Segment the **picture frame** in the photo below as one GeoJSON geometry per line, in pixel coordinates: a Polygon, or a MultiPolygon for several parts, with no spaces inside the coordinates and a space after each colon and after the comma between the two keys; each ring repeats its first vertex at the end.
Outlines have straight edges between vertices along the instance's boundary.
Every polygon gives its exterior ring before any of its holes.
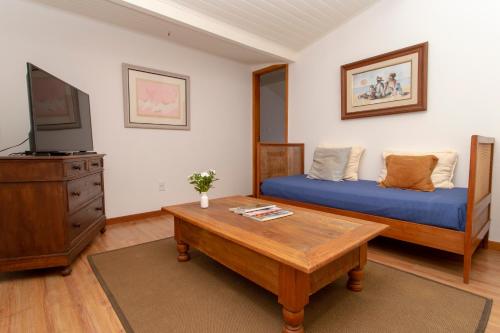
{"type": "Polygon", "coordinates": [[[427,107],[427,76],[428,54],[428,42],[418,44],[341,66],[341,119],[343,120],[421,111],[425,111],[427,107]]]}
{"type": "Polygon", "coordinates": [[[185,75],[123,63],[122,65],[123,81],[124,107],[124,122],[126,128],[168,129],[171,130],[190,130],[190,104],[189,100],[190,92],[190,77],[185,75]]]}

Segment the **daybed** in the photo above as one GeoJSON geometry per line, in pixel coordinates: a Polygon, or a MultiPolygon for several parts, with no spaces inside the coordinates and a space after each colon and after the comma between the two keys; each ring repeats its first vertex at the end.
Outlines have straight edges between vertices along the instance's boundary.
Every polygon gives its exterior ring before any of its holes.
{"type": "Polygon", "coordinates": [[[463,255],[464,259],[463,281],[469,283],[472,255],[479,245],[487,247],[490,217],[492,168],[494,139],[473,135],[471,140],[469,180],[468,188],[438,189],[434,192],[420,192],[405,190],[380,188],[375,181],[362,180],[356,181],[333,182],[309,179],[304,176],[304,144],[271,144],[261,143],[257,145],[256,195],[261,198],[315,209],[385,224],[391,226],[382,234],[384,236],[435,248],[463,255]]]}

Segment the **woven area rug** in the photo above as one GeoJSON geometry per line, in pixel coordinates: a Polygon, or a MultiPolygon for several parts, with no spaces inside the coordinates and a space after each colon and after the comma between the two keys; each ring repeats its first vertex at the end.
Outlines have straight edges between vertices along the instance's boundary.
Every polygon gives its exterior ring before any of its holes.
{"type": "MultiPolygon", "coordinates": [[[[200,252],[191,249],[192,260],[185,263],[178,263],[176,259],[177,252],[173,238],[162,240],[89,256],[89,262],[127,332],[143,333],[158,332],[204,332],[208,333],[232,332],[281,332],[282,326],[281,309],[277,301],[277,297],[214,261],[200,252]]],[[[490,313],[492,301],[480,296],[369,261],[365,270],[364,290],[358,294],[345,289],[346,279],[342,278],[313,295],[305,309],[305,329],[307,333],[346,332],[455,332],[484,332],[490,313]]]]}

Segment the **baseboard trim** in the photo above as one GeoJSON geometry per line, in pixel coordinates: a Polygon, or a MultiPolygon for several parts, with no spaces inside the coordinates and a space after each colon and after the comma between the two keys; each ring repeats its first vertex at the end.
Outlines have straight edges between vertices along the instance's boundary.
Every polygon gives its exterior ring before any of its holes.
{"type": "Polygon", "coordinates": [[[117,217],[112,218],[108,218],[106,221],[106,225],[110,225],[135,221],[148,218],[156,217],[167,214],[167,213],[161,210],[156,210],[158,211],[153,211],[135,214],[117,217]]]}
{"type": "Polygon", "coordinates": [[[500,242],[492,241],[488,241],[488,249],[500,251],[500,242]]]}

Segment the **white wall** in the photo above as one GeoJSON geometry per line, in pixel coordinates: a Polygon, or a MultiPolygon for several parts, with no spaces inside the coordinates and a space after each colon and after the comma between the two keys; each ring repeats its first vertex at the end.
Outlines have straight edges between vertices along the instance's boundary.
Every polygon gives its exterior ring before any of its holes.
{"type": "MultiPolygon", "coordinates": [[[[376,179],[382,166],[381,151],[385,148],[397,148],[419,150],[450,148],[459,151],[459,159],[456,175],[456,185],[467,186],[470,138],[472,134],[492,136],[500,141],[500,43],[500,21],[498,17],[500,2],[491,0],[477,2],[445,0],[436,1],[428,0],[385,0],[376,4],[302,52],[297,62],[290,66],[289,137],[290,142],[306,142],[306,169],[310,164],[314,148],[318,143],[326,142],[349,145],[362,145],[367,149],[361,164],[360,177],[366,179],[376,179]],[[340,121],[340,65],[419,43],[429,41],[428,100],[428,111],[415,113],[340,121]]],[[[497,199],[500,195],[500,152],[495,157],[494,180],[493,213],[490,239],[500,241],[500,204],[497,199]]]]}
{"type": "MultiPolygon", "coordinates": [[[[95,151],[108,154],[105,160],[106,214],[111,217],[153,210],[169,204],[197,200],[198,196],[186,179],[192,171],[215,168],[220,180],[209,195],[213,197],[251,193],[251,81],[250,68],[244,65],[100,22],[25,0],[3,0],[0,11],[0,98],[2,105],[0,112],[0,148],[12,145],[23,140],[30,130],[26,81],[26,61],[31,62],[90,94],[95,151]],[[124,62],[187,75],[191,77],[191,131],[183,131],[124,128],[121,65],[124,62]],[[166,181],[167,192],[158,192],[158,181],[166,181]]],[[[28,145],[5,153],[26,150],[28,145]]]]}

